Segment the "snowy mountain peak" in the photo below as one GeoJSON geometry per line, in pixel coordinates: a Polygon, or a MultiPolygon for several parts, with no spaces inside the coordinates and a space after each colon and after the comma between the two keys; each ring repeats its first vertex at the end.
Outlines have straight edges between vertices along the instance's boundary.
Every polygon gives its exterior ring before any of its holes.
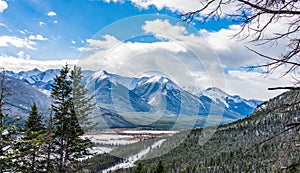
{"type": "Polygon", "coordinates": [[[171,80],[166,77],[158,76],[153,76],[149,77],[143,77],[138,79],[134,88],[146,87],[146,88],[150,89],[155,89],[165,90],[165,89],[169,90],[176,89],[174,90],[179,90],[179,87],[171,80]]]}
{"type": "Polygon", "coordinates": [[[200,93],[199,97],[204,96],[208,97],[211,99],[215,102],[225,106],[228,109],[234,112],[238,112],[242,115],[248,115],[252,113],[254,108],[262,102],[260,101],[252,100],[248,100],[244,99],[237,95],[230,95],[220,89],[215,87],[211,87],[200,93]]]}
{"type": "Polygon", "coordinates": [[[168,79],[168,78],[160,76],[152,76],[144,83],[154,83],[165,84],[169,82],[170,82],[172,81],[168,79]]]}
{"type": "Polygon", "coordinates": [[[102,70],[97,72],[96,71],[93,75],[93,78],[97,78],[101,80],[103,80],[107,79],[111,81],[112,83],[112,79],[114,75],[107,72],[108,71],[102,70]]]}
{"type": "Polygon", "coordinates": [[[38,74],[42,72],[38,69],[36,68],[35,68],[32,70],[26,71],[22,71],[17,74],[17,75],[21,77],[21,79],[24,78],[29,77],[34,75],[38,75],[38,74]]]}
{"type": "Polygon", "coordinates": [[[104,70],[99,70],[101,71],[95,72],[93,76],[96,77],[107,76],[111,75],[106,71],[104,70]]]}
{"type": "Polygon", "coordinates": [[[207,88],[204,92],[212,94],[216,94],[220,96],[228,96],[228,94],[222,90],[218,88],[214,87],[209,87],[211,88],[207,88]]]}

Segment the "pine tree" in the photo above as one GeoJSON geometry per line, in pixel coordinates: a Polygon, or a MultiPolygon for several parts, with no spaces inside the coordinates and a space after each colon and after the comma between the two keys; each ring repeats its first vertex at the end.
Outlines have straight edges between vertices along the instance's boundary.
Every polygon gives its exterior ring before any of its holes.
{"type": "Polygon", "coordinates": [[[78,120],[80,124],[84,131],[87,131],[93,128],[96,124],[91,121],[91,117],[88,116],[92,114],[93,107],[94,108],[96,104],[97,103],[91,103],[94,98],[94,95],[90,97],[87,97],[88,93],[88,90],[87,90],[82,82],[83,76],[82,71],[80,67],[74,66],[74,68],[71,72],[71,77],[73,84],[73,100],[75,112],[78,120]]]}
{"type": "Polygon", "coordinates": [[[133,172],[136,173],[144,173],[145,172],[143,168],[143,166],[141,162],[138,162],[136,167],[135,167],[133,172]]]}
{"type": "Polygon", "coordinates": [[[154,172],[155,173],[164,173],[164,168],[163,164],[161,160],[159,160],[158,164],[155,169],[154,172]]]}
{"type": "Polygon", "coordinates": [[[47,123],[48,124],[47,126],[46,137],[44,149],[43,149],[45,153],[45,162],[44,160],[45,168],[46,172],[54,172],[55,168],[55,162],[53,158],[53,153],[55,146],[53,142],[53,135],[54,137],[53,130],[54,132],[53,121],[52,111],[51,109],[49,119],[47,123]]]}
{"type": "MultiPolygon", "coordinates": [[[[52,88],[51,96],[53,99],[52,109],[54,113],[53,122],[54,129],[53,144],[56,146],[54,152],[58,157],[58,165],[57,172],[72,172],[76,171],[76,162],[78,162],[78,159],[90,154],[89,153],[88,148],[92,147],[92,143],[87,139],[82,139],[81,136],[85,133],[81,128],[77,117],[81,118],[81,114],[77,116],[75,109],[73,97],[73,86],[74,76],[69,76],[70,70],[67,64],[63,69],[60,70],[60,74],[54,78],[55,83],[52,88]]],[[[75,71],[71,73],[76,73],[75,71]]],[[[84,99],[86,97],[81,97],[84,99]]]]}
{"type": "Polygon", "coordinates": [[[43,155],[42,150],[43,146],[45,142],[46,132],[46,128],[43,123],[43,120],[42,115],[38,114],[38,110],[36,105],[35,102],[31,108],[30,114],[28,118],[25,122],[25,126],[24,129],[25,133],[23,139],[23,146],[20,150],[22,151],[22,155],[26,158],[23,159],[26,160],[28,164],[24,165],[27,172],[41,172],[43,171],[42,160],[43,162],[42,155],[43,155]]]}

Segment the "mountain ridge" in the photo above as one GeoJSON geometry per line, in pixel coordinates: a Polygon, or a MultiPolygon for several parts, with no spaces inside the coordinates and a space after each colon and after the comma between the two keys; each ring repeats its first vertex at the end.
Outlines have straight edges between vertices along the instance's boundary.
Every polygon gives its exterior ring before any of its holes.
{"type": "MultiPolygon", "coordinates": [[[[256,106],[262,103],[261,101],[244,99],[236,95],[232,96],[221,90],[215,87],[209,88],[203,91],[199,91],[200,95],[195,95],[183,89],[171,80],[162,76],[146,76],[138,78],[126,77],[110,73],[106,71],[100,71],[96,72],[90,71],[83,71],[83,82],[89,90],[91,95],[96,95],[95,100],[99,107],[102,107],[113,112],[112,115],[128,115],[130,112],[135,113],[149,113],[148,119],[154,114],[160,114],[163,116],[179,117],[180,115],[205,117],[209,115],[223,114],[222,124],[238,120],[252,113],[256,106]]],[[[8,76],[15,78],[25,83],[30,85],[34,88],[47,93],[51,90],[50,85],[54,83],[53,78],[59,73],[59,69],[49,69],[45,71],[41,71],[37,69],[26,71],[24,71],[17,73],[11,71],[7,72],[8,76]]],[[[119,122],[124,122],[121,118],[119,122]]]]}

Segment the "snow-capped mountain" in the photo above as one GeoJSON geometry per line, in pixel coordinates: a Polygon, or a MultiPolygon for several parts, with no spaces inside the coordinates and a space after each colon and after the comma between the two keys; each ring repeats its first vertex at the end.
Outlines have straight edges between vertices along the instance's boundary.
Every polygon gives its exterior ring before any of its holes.
{"type": "Polygon", "coordinates": [[[260,101],[244,99],[238,96],[232,96],[217,88],[210,88],[204,91],[198,96],[192,94],[181,88],[175,83],[166,77],[156,76],[136,78],[130,78],[112,74],[105,71],[94,73],[92,84],[95,89],[91,89],[96,96],[98,103],[109,105],[113,105],[116,110],[154,113],[157,112],[163,112],[164,115],[177,115],[181,114],[188,115],[197,115],[206,116],[210,114],[218,114],[223,113],[224,117],[234,120],[244,117],[252,113],[256,106],[261,103],[260,101]]]}
{"type": "Polygon", "coordinates": [[[199,96],[206,96],[213,100],[213,101],[219,103],[217,104],[223,105],[229,110],[233,112],[237,112],[241,115],[244,116],[252,114],[255,107],[256,108],[260,103],[261,105],[262,101],[254,100],[247,100],[237,95],[234,95],[232,96],[223,91],[218,88],[214,87],[210,88],[209,88],[204,91],[200,92],[199,96]]]}
{"type": "Polygon", "coordinates": [[[147,102],[152,107],[152,111],[163,111],[167,114],[172,114],[176,115],[180,114],[193,115],[197,115],[199,110],[198,106],[201,106],[202,109],[205,109],[201,104],[197,97],[183,90],[172,81],[166,77],[152,76],[150,77],[144,77],[138,80],[135,87],[132,91],[147,102]]]}
{"type": "MultiPolygon", "coordinates": [[[[251,114],[257,105],[261,103],[260,101],[244,99],[236,95],[232,96],[217,88],[209,88],[203,91],[199,91],[199,95],[193,94],[180,87],[171,80],[165,77],[157,76],[134,78],[126,77],[109,73],[106,71],[92,72],[94,71],[83,71],[84,78],[83,82],[89,90],[91,94],[95,95],[95,98],[98,106],[110,110],[113,114],[122,113],[149,113],[149,115],[157,113],[173,117],[180,115],[193,116],[199,116],[204,117],[208,115],[216,115],[223,114],[223,118],[227,118],[227,122],[236,120],[251,114]]],[[[54,82],[53,79],[60,71],[56,69],[50,69],[45,71],[41,71],[37,69],[18,73],[10,72],[6,74],[21,81],[29,86],[35,86],[30,88],[25,87],[26,90],[48,91],[51,89],[50,85],[54,82]]],[[[105,117],[111,117],[107,113],[105,117]]],[[[117,119],[121,122],[120,118],[117,119]]]]}
{"type": "Polygon", "coordinates": [[[11,77],[16,78],[23,81],[24,82],[34,86],[38,87],[42,89],[48,90],[52,89],[50,85],[54,83],[53,78],[59,73],[59,69],[51,69],[44,71],[40,71],[40,70],[35,68],[35,69],[27,71],[22,71],[18,73],[8,72],[7,75],[11,77]]]}
{"type": "Polygon", "coordinates": [[[8,88],[7,92],[9,95],[5,98],[4,111],[6,113],[14,117],[20,116],[23,117],[27,117],[29,114],[29,112],[33,103],[37,103],[36,104],[40,112],[41,113],[45,115],[49,113],[49,109],[51,104],[51,100],[50,96],[46,94],[40,89],[24,82],[18,79],[12,77],[6,76],[5,81],[5,85],[8,88]]]}
{"type": "Polygon", "coordinates": [[[108,107],[111,109],[117,110],[123,112],[135,111],[136,112],[145,112],[149,111],[150,107],[146,101],[131,90],[129,90],[129,82],[130,78],[126,77],[122,77],[117,75],[110,74],[104,71],[102,72],[98,72],[94,74],[92,79],[87,82],[87,86],[91,93],[95,95],[97,103],[104,107],[108,107]]]}

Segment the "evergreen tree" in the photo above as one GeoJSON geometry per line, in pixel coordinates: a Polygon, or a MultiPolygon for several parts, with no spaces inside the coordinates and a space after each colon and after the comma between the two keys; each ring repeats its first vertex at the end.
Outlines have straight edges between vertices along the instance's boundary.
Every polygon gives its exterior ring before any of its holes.
{"type": "Polygon", "coordinates": [[[94,95],[90,97],[87,97],[88,93],[88,90],[87,90],[82,82],[83,76],[82,71],[80,67],[74,66],[73,70],[71,72],[71,77],[73,84],[73,100],[75,112],[77,117],[78,121],[85,132],[86,131],[91,129],[97,124],[93,124],[90,117],[89,117],[92,113],[93,108],[95,107],[96,103],[91,103],[94,98],[94,95]]]}
{"type": "Polygon", "coordinates": [[[133,172],[136,173],[143,173],[146,171],[143,170],[143,166],[141,162],[138,162],[136,167],[135,167],[133,172]]]}
{"type": "Polygon", "coordinates": [[[48,123],[46,135],[45,145],[43,150],[44,150],[46,156],[45,159],[45,168],[46,172],[54,172],[55,164],[55,159],[54,161],[52,154],[53,156],[53,151],[55,147],[54,143],[53,142],[53,138],[54,134],[53,133],[54,129],[53,124],[52,110],[51,110],[49,119],[47,125],[48,123]]]}
{"type": "Polygon", "coordinates": [[[43,123],[43,119],[41,115],[38,112],[38,110],[36,105],[35,102],[31,108],[30,114],[28,118],[25,122],[25,126],[24,129],[25,133],[23,139],[23,147],[20,149],[28,164],[24,165],[27,172],[41,172],[43,171],[42,160],[43,162],[42,155],[43,155],[42,150],[42,146],[44,145],[45,141],[46,133],[46,129],[43,123]]]}
{"type": "Polygon", "coordinates": [[[154,172],[155,173],[164,173],[164,167],[161,160],[159,160],[158,164],[155,169],[154,172]]]}
{"type": "MultiPolygon", "coordinates": [[[[73,100],[73,84],[74,76],[69,76],[70,70],[67,64],[63,69],[60,70],[60,74],[54,78],[55,83],[52,87],[51,97],[53,98],[52,111],[53,109],[54,115],[53,119],[54,133],[53,140],[55,147],[54,153],[58,156],[57,160],[58,164],[57,172],[72,172],[76,171],[76,162],[78,162],[78,159],[90,154],[89,153],[88,148],[92,147],[92,143],[87,139],[82,139],[81,137],[85,132],[82,130],[78,121],[73,100]]],[[[82,117],[79,114],[78,117],[82,117]]]]}

